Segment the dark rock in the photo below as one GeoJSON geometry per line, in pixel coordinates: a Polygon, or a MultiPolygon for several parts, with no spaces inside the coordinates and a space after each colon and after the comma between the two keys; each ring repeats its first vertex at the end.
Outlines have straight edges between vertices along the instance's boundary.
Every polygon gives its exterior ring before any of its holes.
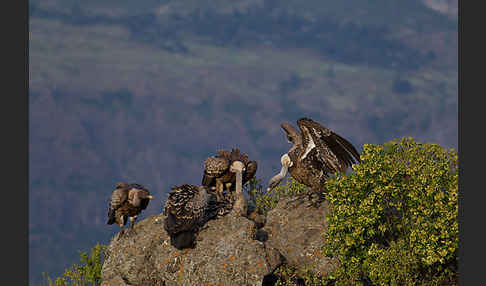
{"type": "Polygon", "coordinates": [[[257,211],[253,211],[249,213],[248,218],[254,222],[258,230],[264,226],[265,222],[265,216],[261,214],[260,215],[257,211]]]}
{"type": "Polygon", "coordinates": [[[258,229],[260,230],[257,230],[255,237],[255,239],[259,241],[264,242],[268,239],[268,235],[265,231],[258,229]]]}
{"type": "Polygon", "coordinates": [[[278,282],[279,278],[278,276],[272,273],[273,274],[266,275],[263,280],[262,282],[262,286],[274,286],[278,282]]]}

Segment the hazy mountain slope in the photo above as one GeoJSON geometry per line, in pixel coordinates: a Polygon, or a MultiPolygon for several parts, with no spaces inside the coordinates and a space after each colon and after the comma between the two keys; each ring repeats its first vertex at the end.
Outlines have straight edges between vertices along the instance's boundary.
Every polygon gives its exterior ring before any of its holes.
{"type": "Polygon", "coordinates": [[[403,13],[387,26],[386,19],[376,25],[376,13],[388,14],[374,7],[353,7],[358,1],[346,1],[350,7],[326,6],[317,1],[302,7],[290,0],[280,7],[270,1],[238,1],[233,7],[217,1],[217,13],[195,16],[196,8],[207,9],[212,2],[180,1],[152,2],[133,8],[129,1],[120,1],[115,13],[95,2],[86,2],[81,10],[72,10],[70,5],[77,2],[33,1],[30,22],[29,62],[30,96],[30,277],[38,277],[41,271],[58,274],[71,263],[77,262],[77,249],[88,249],[97,241],[106,242],[118,228],[105,225],[108,198],[116,181],[123,180],[145,184],[156,197],[143,216],[159,212],[170,186],[184,183],[197,184],[201,181],[202,162],[218,148],[238,147],[260,162],[257,177],[266,180],[279,169],[279,158],[289,147],[279,126],[282,121],[294,122],[300,116],[310,116],[347,138],[360,149],[363,143],[380,143],[401,136],[415,136],[417,140],[437,142],[447,147],[457,147],[457,32],[451,20],[416,2],[402,6],[403,13]],[[387,59],[396,59],[400,65],[394,67],[378,59],[380,49],[391,53],[387,59]],[[313,23],[310,11],[329,22],[328,31],[313,23]],[[277,15],[252,26],[252,18],[272,11],[277,15]],[[329,38],[325,40],[297,30],[307,26],[329,38]],[[236,30],[210,30],[219,23],[224,27],[227,19],[236,30]],[[356,25],[344,26],[346,9],[356,25]],[[368,51],[353,58],[344,56],[360,49],[368,51]],[[237,21],[228,17],[238,8],[241,14],[237,21]],[[294,41],[304,33],[300,46],[294,41]],[[339,48],[333,55],[330,48],[339,48]]]}

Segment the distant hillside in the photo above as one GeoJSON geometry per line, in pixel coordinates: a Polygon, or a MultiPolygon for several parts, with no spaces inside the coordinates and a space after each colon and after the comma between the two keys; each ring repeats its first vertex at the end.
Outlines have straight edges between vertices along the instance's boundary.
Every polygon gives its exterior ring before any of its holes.
{"type": "Polygon", "coordinates": [[[457,29],[457,23],[424,6],[420,1],[376,1],[373,6],[354,1],[327,2],[310,1],[305,4],[290,1],[284,6],[279,1],[250,1],[244,5],[226,5],[212,1],[207,2],[203,1],[197,5],[188,5],[188,1],[169,2],[151,10],[135,14],[124,14],[118,17],[109,16],[96,9],[83,9],[79,6],[73,5],[68,11],[44,9],[42,5],[35,3],[31,4],[30,15],[38,17],[59,19],[66,23],[76,25],[120,25],[127,28],[134,40],[147,43],[169,51],[184,53],[188,52],[187,42],[195,39],[220,46],[242,48],[263,44],[280,48],[305,48],[340,62],[350,64],[361,64],[400,69],[414,69],[428,64],[438,57],[434,47],[427,43],[422,43],[421,47],[410,47],[408,39],[416,37],[420,34],[433,34],[457,29]]]}
{"type": "Polygon", "coordinates": [[[433,141],[447,147],[457,147],[457,20],[428,7],[419,1],[377,1],[365,5],[362,1],[292,1],[241,1],[228,3],[223,1],[147,1],[141,2],[119,1],[84,1],[82,6],[75,6],[76,1],[32,1],[30,12],[29,58],[30,98],[30,278],[35,282],[43,270],[54,276],[78,259],[77,249],[88,250],[98,241],[107,243],[117,228],[105,225],[108,198],[116,180],[144,183],[156,196],[144,216],[159,213],[170,186],[183,183],[198,184],[194,179],[202,175],[202,161],[217,149],[236,146],[260,163],[257,177],[267,181],[280,167],[279,158],[289,147],[279,126],[282,121],[293,123],[300,117],[309,116],[347,138],[360,150],[363,143],[380,143],[400,136],[413,136],[423,142],[433,141]]]}

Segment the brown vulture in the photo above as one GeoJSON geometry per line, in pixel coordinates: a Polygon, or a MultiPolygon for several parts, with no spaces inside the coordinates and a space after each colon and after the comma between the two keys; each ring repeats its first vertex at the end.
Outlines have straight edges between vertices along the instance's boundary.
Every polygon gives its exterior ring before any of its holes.
{"type": "Polygon", "coordinates": [[[236,180],[236,173],[231,171],[230,167],[235,161],[239,161],[243,163],[242,178],[242,186],[244,185],[255,176],[258,167],[256,161],[249,161],[247,154],[242,154],[238,148],[233,148],[231,152],[222,149],[215,151],[220,155],[209,157],[204,163],[204,172],[202,180],[202,184],[211,190],[215,189],[218,200],[221,201],[225,200],[223,193],[224,188],[226,187],[227,193],[230,194],[229,202],[233,202],[233,198],[231,198],[231,192],[234,192],[236,180]]]}
{"type": "Polygon", "coordinates": [[[197,186],[186,184],[172,187],[167,200],[165,204],[163,212],[165,216],[164,228],[167,232],[171,239],[171,244],[178,249],[189,248],[194,247],[195,238],[198,231],[207,221],[220,215],[224,210],[223,202],[217,202],[215,196],[209,193],[205,186],[197,186]]]}
{"type": "Polygon", "coordinates": [[[153,198],[145,187],[139,184],[129,184],[121,182],[117,184],[110,198],[109,205],[108,219],[107,224],[111,225],[116,222],[120,227],[120,231],[126,223],[128,218],[130,221],[130,228],[133,228],[134,223],[141,211],[147,208],[149,201],[153,198]]]}
{"type": "Polygon", "coordinates": [[[353,163],[361,162],[359,154],[353,145],[344,138],[309,118],[302,118],[296,121],[300,131],[299,133],[293,126],[285,122],[280,125],[285,132],[287,140],[294,145],[281,158],[282,168],[280,173],[271,178],[267,191],[269,191],[278,185],[286,175],[288,170],[293,178],[300,183],[310,187],[309,193],[322,191],[324,188],[324,184],[329,175],[341,172],[345,172],[353,163]]]}

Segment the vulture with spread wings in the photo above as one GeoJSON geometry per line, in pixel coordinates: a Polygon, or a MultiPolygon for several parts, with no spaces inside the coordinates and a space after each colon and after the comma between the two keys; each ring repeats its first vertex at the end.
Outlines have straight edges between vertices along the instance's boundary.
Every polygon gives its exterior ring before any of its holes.
{"type": "Polygon", "coordinates": [[[300,131],[299,133],[293,126],[287,123],[282,123],[281,126],[286,133],[287,140],[293,144],[289,151],[281,157],[282,168],[280,172],[270,180],[268,190],[271,190],[279,184],[288,172],[297,181],[311,188],[309,192],[316,192],[324,190],[324,184],[329,175],[340,172],[345,172],[353,163],[360,162],[360,158],[359,154],[353,145],[344,138],[309,118],[302,118],[296,121],[300,131]]]}

